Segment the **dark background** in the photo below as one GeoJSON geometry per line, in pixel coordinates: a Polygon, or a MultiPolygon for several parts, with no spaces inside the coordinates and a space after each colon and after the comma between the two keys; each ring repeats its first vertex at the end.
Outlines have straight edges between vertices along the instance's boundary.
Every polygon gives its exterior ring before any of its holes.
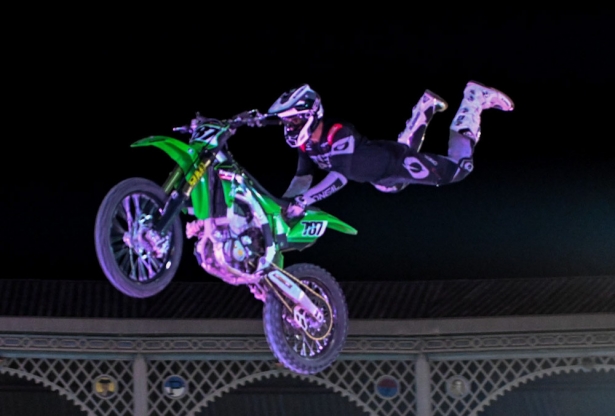
{"type": "MultiPolygon", "coordinates": [[[[475,154],[475,171],[463,182],[442,187],[413,186],[396,195],[379,193],[370,184],[351,184],[319,205],[360,230],[356,237],[328,231],[319,243],[303,252],[286,255],[289,262],[309,261],[327,268],[340,280],[403,280],[566,276],[615,274],[615,178],[613,123],[615,12],[573,13],[500,11],[403,14],[403,9],[378,16],[370,10],[346,10],[353,15],[316,9],[297,14],[279,10],[253,18],[186,13],[179,19],[172,17],[127,19],[89,16],[37,30],[27,45],[13,47],[15,77],[5,79],[6,88],[20,92],[13,107],[21,110],[20,134],[11,139],[3,158],[8,173],[2,207],[5,230],[1,249],[4,260],[3,278],[104,279],[95,256],[93,229],[97,209],[109,188],[128,176],[144,176],[162,183],[173,165],[164,153],[154,148],[130,149],[130,143],[151,134],[174,135],[170,128],[187,123],[197,110],[207,116],[224,118],[253,107],[265,111],[282,92],[306,81],[322,95],[326,114],[351,120],[368,138],[394,140],[411,114],[412,107],[427,87],[448,100],[450,109],[436,116],[428,130],[423,150],[445,154],[450,124],[468,80],[476,80],[506,92],[517,104],[512,114],[491,110],[483,112],[483,133],[475,154]]],[[[286,146],[280,127],[241,131],[229,146],[238,160],[272,192],[281,196],[294,173],[297,153],[286,146]]],[[[215,280],[200,270],[192,257],[192,243],[186,243],[178,281],[215,280]]]]}

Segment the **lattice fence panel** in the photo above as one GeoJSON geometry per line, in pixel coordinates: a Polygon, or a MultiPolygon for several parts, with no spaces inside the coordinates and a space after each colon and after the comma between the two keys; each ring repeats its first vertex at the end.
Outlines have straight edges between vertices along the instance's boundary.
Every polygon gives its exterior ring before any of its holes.
{"type": "Polygon", "coordinates": [[[149,394],[148,407],[150,416],[161,416],[170,414],[187,415],[201,403],[209,398],[213,400],[213,395],[218,396],[231,389],[236,387],[236,383],[241,379],[267,372],[271,370],[271,362],[259,360],[249,361],[210,361],[188,360],[153,360],[148,362],[148,390],[149,394]],[[171,376],[178,376],[186,380],[186,393],[177,398],[170,397],[164,393],[164,381],[171,376]]]}
{"type": "Polygon", "coordinates": [[[479,359],[452,361],[431,361],[431,403],[433,411],[433,416],[464,416],[473,415],[483,410],[485,406],[499,394],[520,384],[538,377],[555,374],[561,371],[588,371],[605,366],[615,366],[615,357],[548,357],[544,358],[537,357],[533,358],[498,359],[484,360],[479,359]]]}
{"type": "Polygon", "coordinates": [[[133,384],[132,361],[112,360],[91,360],[24,357],[26,358],[6,358],[2,363],[2,368],[5,372],[40,383],[57,391],[79,406],[90,414],[100,416],[128,416],[133,414],[133,384]],[[105,397],[95,393],[95,383],[98,378],[104,376],[109,377],[114,381],[112,390],[105,397]]]}
{"type": "Polygon", "coordinates": [[[236,361],[199,361],[157,360],[148,362],[149,415],[160,416],[170,414],[198,414],[199,410],[222,395],[243,385],[269,377],[289,376],[299,378],[325,386],[339,393],[370,414],[403,416],[414,413],[416,404],[414,381],[414,367],[412,361],[392,361],[388,360],[366,361],[351,361],[339,360],[331,367],[318,375],[310,376],[301,376],[279,368],[270,361],[256,360],[236,361]],[[398,393],[394,397],[384,398],[376,394],[375,383],[381,376],[389,376],[399,381],[398,393]],[[179,376],[187,382],[186,393],[175,399],[164,393],[163,382],[172,376],[179,376]]]}
{"type": "Polygon", "coordinates": [[[415,391],[414,362],[405,360],[377,360],[371,361],[338,360],[332,367],[315,377],[323,379],[354,395],[358,403],[368,408],[377,415],[403,416],[415,413],[416,402],[415,391]],[[384,376],[389,376],[399,381],[399,392],[394,398],[384,398],[376,394],[376,381],[384,376]]]}

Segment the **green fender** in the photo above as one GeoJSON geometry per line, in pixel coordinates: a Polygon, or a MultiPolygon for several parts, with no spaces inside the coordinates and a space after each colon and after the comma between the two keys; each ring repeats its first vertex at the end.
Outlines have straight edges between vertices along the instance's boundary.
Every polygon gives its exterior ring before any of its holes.
{"type": "MultiPolygon", "coordinates": [[[[171,137],[163,136],[151,136],[132,143],[131,147],[142,147],[153,146],[162,150],[179,165],[187,179],[192,172],[196,167],[196,161],[199,153],[203,147],[203,143],[196,143],[192,145],[171,137]]],[[[194,211],[194,215],[199,219],[206,219],[209,215],[209,193],[207,188],[208,180],[208,173],[206,172],[201,178],[192,191],[191,196],[194,211]]]]}
{"type": "Polygon", "coordinates": [[[327,229],[335,230],[346,234],[355,235],[359,232],[356,229],[332,215],[320,210],[308,210],[300,221],[293,225],[288,234],[288,241],[292,243],[297,242],[311,242],[322,236],[327,229]]]}

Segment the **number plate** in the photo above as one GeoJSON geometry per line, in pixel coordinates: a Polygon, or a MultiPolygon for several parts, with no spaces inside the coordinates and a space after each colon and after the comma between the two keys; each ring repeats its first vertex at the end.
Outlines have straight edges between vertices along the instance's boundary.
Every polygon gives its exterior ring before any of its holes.
{"type": "Polygon", "coordinates": [[[310,237],[319,237],[323,235],[326,229],[327,225],[327,221],[302,221],[303,229],[302,235],[310,237]]]}

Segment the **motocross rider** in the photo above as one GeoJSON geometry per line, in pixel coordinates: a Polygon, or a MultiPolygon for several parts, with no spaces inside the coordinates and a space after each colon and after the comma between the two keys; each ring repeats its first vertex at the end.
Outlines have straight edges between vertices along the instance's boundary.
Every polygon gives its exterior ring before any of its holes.
{"type": "Polygon", "coordinates": [[[293,199],[286,211],[287,218],[295,218],[302,215],[306,208],[338,191],[347,184],[349,180],[362,183],[368,182],[381,192],[396,193],[411,184],[419,184],[437,186],[458,182],[465,178],[473,169],[473,152],[481,133],[481,111],[492,108],[508,112],[514,109],[514,102],[502,92],[471,80],[466,86],[460,106],[450,126],[448,156],[420,152],[426,129],[435,112],[444,112],[448,106],[445,100],[427,89],[412,110],[412,115],[397,140],[371,140],[361,135],[351,123],[323,118],[324,112],[320,96],[307,84],[283,93],[268,110],[268,114],[277,115],[284,122],[284,135],[288,145],[298,149],[298,164],[296,172],[283,197],[293,199]],[[315,166],[328,172],[323,180],[311,188],[315,166]]]}

